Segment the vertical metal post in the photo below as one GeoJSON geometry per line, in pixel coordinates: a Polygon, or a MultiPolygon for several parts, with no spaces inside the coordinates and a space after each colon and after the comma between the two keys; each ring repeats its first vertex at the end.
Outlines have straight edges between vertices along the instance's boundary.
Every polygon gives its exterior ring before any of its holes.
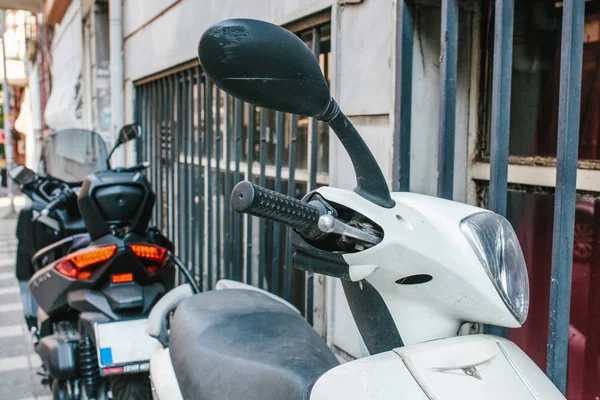
{"type": "MultiPolygon", "coordinates": [[[[310,162],[309,169],[309,186],[308,184],[309,191],[316,189],[316,181],[318,161],[318,146],[319,142],[318,133],[318,120],[315,118],[310,118],[310,126],[309,147],[308,145],[310,162]]],[[[318,62],[319,61],[320,47],[320,29],[315,27],[312,31],[312,51],[318,62]]]]}
{"type": "Polygon", "coordinates": [[[232,99],[230,95],[226,94],[225,99],[226,134],[225,143],[225,163],[224,204],[224,241],[225,245],[224,260],[224,267],[225,277],[229,279],[232,277],[231,258],[232,245],[231,224],[231,207],[229,206],[230,202],[231,186],[231,167],[230,169],[231,159],[232,128],[231,126],[232,118],[231,105],[232,99]]]}
{"type": "Polygon", "coordinates": [[[148,127],[146,123],[145,117],[148,106],[148,100],[146,94],[145,85],[138,86],[138,94],[136,102],[140,104],[140,110],[138,120],[142,126],[144,134],[139,138],[139,146],[141,150],[137,152],[141,154],[140,162],[148,159],[146,150],[146,146],[148,133],[148,127]]]}
{"type": "Polygon", "coordinates": [[[216,218],[216,240],[217,244],[216,249],[216,279],[218,282],[221,278],[221,270],[222,266],[221,251],[222,242],[221,239],[221,184],[220,180],[221,172],[221,148],[222,144],[221,135],[221,94],[220,90],[217,86],[215,89],[215,108],[216,112],[215,121],[215,144],[216,172],[215,180],[216,194],[216,206],[215,210],[216,218]]]}
{"type": "MultiPolygon", "coordinates": [[[[248,169],[247,180],[252,181],[252,168],[254,160],[254,144],[255,122],[255,113],[256,109],[254,105],[248,104],[248,114],[247,137],[248,144],[247,151],[248,151],[247,158],[247,163],[248,169]]],[[[245,281],[248,285],[252,283],[252,243],[253,239],[252,226],[252,216],[247,214],[246,225],[246,277],[245,281]]]]}
{"type": "MultiPolygon", "coordinates": [[[[493,64],[492,102],[491,123],[491,150],[489,198],[489,209],[501,215],[506,215],[509,146],[510,128],[510,112],[513,38],[514,0],[496,0],[495,9],[494,45],[493,64]]],[[[508,337],[508,329],[495,326],[488,326],[486,332],[499,336],[508,337]]]]}
{"type": "Polygon", "coordinates": [[[412,11],[412,3],[408,0],[400,0],[397,5],[396,16],[395,43],[395,83],[394,124],[394,155],[393,178],[392,186],[394,191],[408,191],[410,187],[410,158],[411,136],[412,90],[413,39],[414,25],[412,11]]]}
{"type": "Polygon", "coordinates": [[[438,162],[438,196],[447,199],[453,199],[454,160],[456,109],[457,50],[458,46],[458,0],[442,0],[441,21],[441,40],[440,71],[442,86],[440,108],[440,124],[438,162]]]}
{"type": "MultiPolygon", "coordinates": [[[[318,165],[318,147],[319,143],[318,120],[315,118],[311,118],[310,121],[309,158],[310,162],[309,169],[309,178],[308,187],[309,191],[316,189],[317,185],[316,181],[318,165]]],[[[306,288],[305,292],[306,304],[306,313],[307,319],[312,325],[313,291],[312,285],[313,283],[313,273],[308,271],[305,275],[305,282],[306,288]]],[[[291,294],[292,268],[292,264],[286,262],[285,266],[285,277],[284,294],[289,301],[291,294]]],[[[320,29],[316,27],[312,31],[312,51],[318,62],[320,53],[320,29]]],[[[287,229],[286,242],[286,260],[287,262],[287,246],[289,246],[289,229],[287,229]]],[[[291,150],[290,153],[290,175],[292,170],[291,163],[291,150]]],[[[292,120],[292,130],[297,129],[292,120]]],[[[290,187],[291,196],[293,196],[293,186],[290,187]]]]}
{"type": "Polygon", "coordinates": [[[582,70],[583,43],[585,8],[585,0],[564,1],[562,32],[558,128],[556,189],[554,211],[553,243],[548,344],[547,365],[547,374],[562,393],[566,394],[571,289],[572,277],[572,258],[573,250],[579,132],[582,70]]]}
{"type": "MultiPolygon", "coordinates": [[[[150,119],[149,123],[150,129],[149,135],[150,143],[149,153],[150,157],[150,180],[155,189],[159,186],[157,184],[156,173],[157,169],[156,154],[157,128],[156,130],[157,122],[157,114],[160,109],[160,103],[157,94],[156,81],[150,82],[151,102],[152,106],[149,112],[150,119]]],[[[158,223],[158,212],[157,207],[154,207],[152,221],[156,226],[158,223]]]]}
{"type": "Polygon", "coordinates": [[[205,83],[205,125],[206,161],[206,186],[207,194],[205,203],[206,205],[207,230],[206,234],[207,252],[206,269],[207,267],[207,280],[210,288],[212,288],[213,282],[213,221],[213,210],[212,169],[211,165],[212,159],[212,141],[213,137],[212,122],[212,106],[213,108],[212,95],[213,88],[212,81],[206,76],[205,83]]]}
{"type": "MultiPolygon", "coordinates": [[[[260,170],[259,185],[265,188],[266,182],[266,156],[267,134],[267,125],[266,110],[262,108],[260,110],[260,147],[259,151],[260,165],[260,170]]],[[[258,285],[259,288],[263,288],[264,284],[266,263],[266,249],[265,236],[266,224],[265,220],[261,218],[259,221],[259,230],[261,234],[259,236],[259,262],[258,285]]]]}
{"type": "Polygon", "coordinates": [[[183,156],[183,173],[181,179],[179,180],[181,189],[183,194],[181,203],[182,207],[180,215],[183,223],[183,229],[180,238],[184,245],[184,259],[187,265],[190,265],[190,247],[189,242],[190,220],[189,216],[190,204],[190,188],[188,184],[189,178],[189,171],[193,162],[188,152],[189,148],[190,134],[188,131],[188,124],[189,116],[192,112],[193,103],[188,102],[188,85],[192,83],[188,81],[188,72],[181,72],[181,101],[182,117],[179,124],[180,128],[182,148],[180,152],[183,156]]]}
{"type": "Polygon", "coordinates": [[[204,169],[202,161],[204,150],[204,145],[206,138],[206,131],[202,129],[202,115],[203,109],[202,104],[202,97],[203,85],[202,80],[203,74],[200,66],[196,68],[197,80],[197,101],[196,108],[198,116],[198,132],[199,136],[197,154],[199,161],[199,169],[196,183],[198,186],[198,202],[196,205],[196,213],[198,220],[196,224],[198,232],[198,262],[199,269],[197,275],[199,282],[199,286],[203,291],[204,277],[204,200],[205,191],[204,182],[204,169]]]}
{"type": "Polygon", "coordinates": [[[172,164],[170,157],[170,129],[169,108],[172,108],[172,104],[170,101],[170,97],[169,88],[170,84],[169,79],[166,77],[162,79],[164,90],[164,97],[166,102],[163,113],[164,117],[163,126],[163,140],[165,163],[165,197],[164,195],[165,224],[164,231],[168,236],[170,231],[172,222],[170,219],[170,183],[170,169],[172,164]]]}
{"type": "MultiPolygon", "coordinates": [[[[291,116],[291,133],[289,151],[289,168],[288,191],[288,195],[295,198],[295,176],[296,156],[298,121],[297,115],[293,114],[291,116]]],[[[293,251],[291,244],[290,229],[286,229],[285,256],[285,268],[284,291],[284,298],[289,301],[291,296],[291,289],[293,266],[292,259],[293,251]]]]}
{"type": "MultiPolygon", "coordinates": [[[[109,21],[110,25],[109,34],[110,66],[110,84],[111,120],[113,139],[116,140],[119,131],[124,123],[124,91],[123,80],[124,76],[123,69],[123,4],[121,0],[109,0],[109,21]]],[[[124,149],[123,147],[115,152],[117,161],[115,165],[124,166],[124,149]]],[[[152,162],[156,161],[153,158],[152,162]]]]}
{"type": "Polygon", "coordinates": [[[183,186],[181,177],[183,176],[181,165],[182,132],[183,110],[183,94],[181,76],[178,72],[176,76],[176,92],[177,100],[176,117],[175,148],[176,158],[175,162],[177,167],[176,176],[176,191],[177,195],[176,206],[177,230],[176,239],[176,244],[179,257],[186,263],[185,255],[183,245],[183,221],[185,216],[182,211],[183,186]]]}
{"type": "MultiPolygon", "coordinates": [[[[237,184],[240,180],[240,164],[242,153],[242,145],[241,141],[243,120],[243,104],[241,100],[235,98],[235,112],[234,116],[235,126],[235,165],[234,182],[237,184]]],[[[241,281],[242,257],[242,221],[240,213],[233,213],[233,219],[234,223],[233,232],[234,257],[233,274],[233,279],[236,280],[241,281]]]]}
{"type": "Polygon", "coordinates": [[[161,222],[160,227],[165,233],[168,226],[168,222],[165,213],[165,195],[167,195],[166,190],[166,175],[165,171],[167,166],[166,159],[166,134],[165,130],[166,124],[166,100],[167,102],[166,96],[165,79],[163,78],[159,80],[160,90],[160,96],[163,102],[160,112],[159,136],[159,156],[160,168],[159,166],[160,174],[158,196],[157,204],[160,211],[160,220],[161,222]]]}
{"type": "Polygon", "coordinates": [[[163,140],[164,136],[163,134],[164,130],[166,101],[163,80],[161,79],[156,82],[158,89],[158,96],[160,99],[160,108],[157,114],[157,124],[156,129],[157,133],[156,138],[156,160],[158,175],[156,181],[154,184],[156,188],[156,207],[158,214],[158,220],[157,225],[161,230],[165,228],[165,223],[163,217],[164,212],[163,207],[164,202],[163,197],[164,190],[163,171],[163,140]]]}
{"type": "Polygon", "coordinates": [[[514,13],[514,0],[496,0],[495,13],[495,27],[493,65],[492,108],[491,117],[491,166],[489,200],[490,209],[498,214],[506,215],[508,163],[509,151],[511,82],[512,70],[513,27],[514,13]]]}
{"type": "MultiPolygon", "coordinates": [[[[134,120],[141,124],[142,124],[142,105],[141,90],[141,86],[135,86],[135,98],[134,105],[135,103],[134,116],[134,120]]],[[[141,136],[136,139],[135,144],[136,145],[135,150],[137,156],[136,161],[139,165],[144,159],[143,154],[143,136],[141,136]]],[[[142,131],[143,133],[146,127],[142,125],[142,131]]]]}
{"type": "Polygon", "coordinates": [[[190,265],[194,272],[201,263],[198,260],[198,248],[196,239],[197,223],[198,214],[196,205],[197,187],[195,143],[200,134],[194,130],[194,119],[195,115],[194,96],[195,74],[194,69],[188,69],[188,75],[189,83],[187,88],[186,97],[186,101],[189,105],[188,119],[186,125],[189,137],[189,155],[190,159],[189,174],[186,184],[189,188],[189,199],[188,218],[190,221],[189,231],[187,231],[186,236],[190,244],[190,250],[191,254],[190,265]]]}
{"type": "Polygon", "coordinates": [[[169,124],[170,160],[170,182],[169,201],[171,224],[170,229],[170,238],[174,243],[177,230],[176,227],[178,223],[176,216],[176,206],[175,202],[176,198],[175,194],[176,188],[175,174],[176,164],[176,150],[175,146],[176,138],[175,109],[178,104],[175,103],[176,89],[176,80],[174,76],[169,77],[169,93],[168,98],[169,102],[168,115],[169,124]]]}
{"type": "MultiPolygon", "coordinates": [[[[277,112],[276,117],[276,129],[277,133],[276,150],[276,157],[275,161],[276,165],[276,173],[274,190],[281,193],[282,189],[282,185],[281,172],[282,168],[285,115],[281,112],[277,112]]],[[[279,275],[281,264],[280,266],[281,230],[281,224],[277,223],[274,223],[274,237],[272,270],[272,292],[279,295],[279,275]]]]}

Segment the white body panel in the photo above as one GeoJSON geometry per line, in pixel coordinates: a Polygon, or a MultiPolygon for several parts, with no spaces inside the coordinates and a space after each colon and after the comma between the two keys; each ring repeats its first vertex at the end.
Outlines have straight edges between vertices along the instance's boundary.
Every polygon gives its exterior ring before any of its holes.
{"type": "Polygon", "coordinates": [[[391,193],[396,205],[389,209],[379,207],[353,192],[329,187],[322,187],[317,190],[327,201],[341,204],[369,217],[383,229],[384,235],[382,242],[362,252],[345,254],[344,259],[349,266],[350,277],[355,281],[365,279],[374,286],[385,302],[406,345],[455,336],[463,322],[476,322],[516,328],[521,326],[507,308],[459,227],[460,222],[469,215],[489,211],[464,204],[433,197],[403,192],[391,193]],[[424,284],[412,285],[402,285],[395,283],[398,279],[416,274],[430,274],[434,279],[424,284]]]}
{"type": "Polygon", "coordinates": [[[150,377],[152,386],[153,396],[154,399],[167,400],[183,400],[171,361],[170,356],[169,348],[164,348],[160,345],[157,345],[150,361],[150,377]]]}
{"type": "Polygon", "coordinates": [[[483,335],[472,335],[434,341],[406,347],[350,362],[333,369],[322,376],[316,383],[311,394],[310,400],[322,400],[336,398],[370,400],[383,399],[422,400],[432,399],[441,400],[558,400],[564,398],[542,371],[514,344],[504,339],[483,335]]]}

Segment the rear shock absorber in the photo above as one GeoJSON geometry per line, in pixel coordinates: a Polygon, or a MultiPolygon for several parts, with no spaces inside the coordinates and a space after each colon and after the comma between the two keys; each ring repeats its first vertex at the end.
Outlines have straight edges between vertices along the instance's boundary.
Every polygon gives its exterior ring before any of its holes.
{"type": "Polygon", "coordinates": [[[79,353],[80,351],[80,363],[81,379],[86,392],[87,397],[91,399],[96,399],[100,378],[97,357],[94,347],[90,337],[87,332],[83,331],[81,335],[79,353]]]}

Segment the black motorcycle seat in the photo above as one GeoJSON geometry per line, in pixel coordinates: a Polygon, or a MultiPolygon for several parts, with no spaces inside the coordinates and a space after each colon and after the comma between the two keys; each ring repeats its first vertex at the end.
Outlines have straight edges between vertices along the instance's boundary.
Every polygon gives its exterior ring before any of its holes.
{"type": "Polygon", "coordinates": [[[308,399],[313,385],[322,374],[339,364],[335,356],[322,339],[304,319],[301,315],[280,302],[260,292],[240,289],[227,289],[201,293],[186,300],[179,305],[172,321],[170,339],[170,355],[178,382],[184,399],[271,400],[308,399]]]}

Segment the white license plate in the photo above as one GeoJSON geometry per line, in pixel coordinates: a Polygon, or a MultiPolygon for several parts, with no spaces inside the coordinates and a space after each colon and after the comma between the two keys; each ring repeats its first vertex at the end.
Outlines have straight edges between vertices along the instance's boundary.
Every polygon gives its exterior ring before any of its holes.
{"type": "Polygon", "coordinates": [[[154,348],[157,343],[155,339],[149,336],[146,330],[147,324],[147,319],[140,319],[100,323],[95,324],[96,344],[98,356],[98,361],[102,375],[142,372],[149,370],[149,361],[154,348]]]}

